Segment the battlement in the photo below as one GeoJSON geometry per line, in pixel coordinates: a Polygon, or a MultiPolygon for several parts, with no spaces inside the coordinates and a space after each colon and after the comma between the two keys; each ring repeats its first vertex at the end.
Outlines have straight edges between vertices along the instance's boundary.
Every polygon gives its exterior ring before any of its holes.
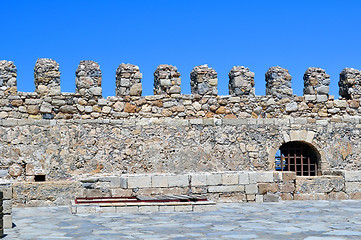
{"type": "Polygon", "coordinates": [[[159,65],[154,74],[154,96],[142,96],[142,75],[138,66],[122,63],[116,70],[116,96],[102,98],[102,74],[98,63],[91,61],[81,61],[76,71],[75,85],[76,89],[75,93],[62,93],[60,87],[60,77],[59,64],[54,60],[42,58],[37,60],[34,70],[35,93],[17,92],[17,69],[12,61],[0,61],[0,118],[28,119],[99,119],[140,118],[161,118],[166,117],[191,118],[278,118],[299,117],[322,118],[353,116],[359,116],[361,112],[360,104],[361,92],[361,71],[347,67],[340,73],[339,86],[340,99],[336,100],[329,93],[330,77],[323,69],[311,67],[307,69],[303,77],[304,83],[303,96],[293,95],[291,82],[292,78],[288,70],[278,66],[269,68],[265,75],[266,87],[266,96],[255,96],[254,73],[244,66],[234,66],[229,73],[229,95],[219,97],[217,87],[218,83],[217,72],[206,65],[195,66],[190,74],[191,94],[181,94],[181,75],[175,66],[167,65],[159,65]]]}

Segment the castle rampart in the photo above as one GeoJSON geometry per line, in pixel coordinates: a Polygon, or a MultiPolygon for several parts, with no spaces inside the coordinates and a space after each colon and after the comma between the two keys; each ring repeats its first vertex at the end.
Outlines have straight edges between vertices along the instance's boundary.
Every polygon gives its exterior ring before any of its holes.
{"type": "Polygon", "coordinates": [[[160,191],[157,184],[165,191],[186,194],[192,187],[185,184],[195,174],[205,175],[217,178],[218,174],[225,174],[224,179],[232,172],[238,180],[198,183],[201,187],[193,190],[209,194],[216,199],[232,195],[243,194],[244,200],[255,201],[257,195],[263,195],[271,191],[276,196],[281,197],[284,181],[292,185],[283,199],[301,199],[300,194],[310,194],[307,198],[314,198],[319,193],[328,198],[361,198],[361,191],[357,188],[361,183],[361,141],[360,137],[361,121],[359,70],[345,68],[340,75],[340,100],[329,95],[329,75],[320,68],[307,68],[304,77],[304,96],[292,95],[291,76],[287,69],[272,66],[266,73],[266,95],[257,97],[254,93],[254,74],[246,67],[234,66],[229,73],[229,95],[219,97],[217,89],[218,81],[216,71],[206,65],[196,66],[190,74],[191,94],[182,94],[180,89],[181,77],[176,67],[169,65],[159,65],[154,74],[154,96],[142,96],[141,72],[137,66],[129,64],[120,64],[116,72],[116,96],[102,97],[100,65],[91,61],[81,61],[76,72],[76,93],[61,93],[59,65],[51,59],[38,59],[34,72],[35,92],[16,92],[16,67],[12,62],[0,61],[0,150],[2,178],[14,181],[14,201],[18,204],[42,205],[49,201],[56,204],[65,203],[68,189],[71,196],[97,195],[136,194],[139,189],[150,195],[160,191]],[[294,177],[290,180],[281,180],[272,173],[276,170],[276,153],[283,145],[290,142],[305,143],[317,152],[317,175],[337,186],[328,190],[300,189],[302,184],[315,184],[314,180],[294,177]],[[259,172],[274,176],[273,180],[250,182],[250,176],[259,172]],[[134,177],[140,185],[125,186],[121,184],[123,177],[129,182],[134,177]],[[278,185],[277,190],[264,190],[265,183],[278,185]],[[109,187],[113,182],[104,178],[114,176],[117,187],[109,187]],[[160,179],[174,181],[172,184],[155,183],[160,179]],[[45,192],[54,195],[55,200],[46,200],[45,192]],[[238,182],[245,173],[249,177],[244,182],[238,182]],[[92,176],[97,176],[98,181],[91,183],[92,176]],[[163,178],[157,178],[157,174],[168,176],[163,178]],[[25,198],[31,192],[32,199],[25,198]],[[142,180],[149,182],[141,186],[142,180]]]}

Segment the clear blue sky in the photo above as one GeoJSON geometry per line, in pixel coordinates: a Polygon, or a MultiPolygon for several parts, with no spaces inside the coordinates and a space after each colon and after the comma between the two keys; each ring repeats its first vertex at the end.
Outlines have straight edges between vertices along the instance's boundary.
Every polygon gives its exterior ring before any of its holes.
{"type": "Polygon", "coordinates": [[[255,73],[256,95],[264,95],[265,89],[264,75],[268,68],[277,65],[288,69],[293,78],[292,82],[295,95],[302,95],[303,83],[303,74],[308,67],[322,67],[331,77],[331,87],[330,94],[338,96],[338,82],[339,74],[344,67],[361,68],[361,1],[230,1],[226,0],[212,1],[124,1],[62,0],[32,1],[0,0],[1,35],[0,40],[0,59],[12,60],[18,68],[18,91],[34,91],[33,70],[37,58],[52,58],[60,64],[61,75],[61,87],[63,92],[75,92],[75,71],[80,60],[93,60],[100,64],[103,75],[103,97],[115,95],[115,72],[118,65],[123,62],[138,65],[143,75],[143,95],[153,95],[153,74],[158,64],[169,64],[177,66],[182,78],[182,93],[190,93],[189,74],[194,66],[207,63],[218,72],[219,86],[219,95],[228,95],[228,73],[234,65],[244,65],[255,73]]]}

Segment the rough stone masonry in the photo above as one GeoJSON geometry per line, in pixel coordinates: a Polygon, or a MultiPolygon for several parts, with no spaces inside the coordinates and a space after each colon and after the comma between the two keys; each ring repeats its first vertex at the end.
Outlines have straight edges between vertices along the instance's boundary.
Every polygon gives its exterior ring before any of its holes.
{"type": "Polygon", "coordinates": [[[116,96],[102,97],[100,65],[92,61],[81,61],[76,72],[75,93],[61,92],[59,65],[52,59],[38,59],[34,71],[35,92],[18,92],[16,86],[17,71],[13,62],[0,60],[0,168],[1,178],[12,183],[12,198],[15,205],[46,205],[67,203],[76,196],[125,196],[166,194],[204,194],[218,201],[259,201],[281,199],[320,199],[361,198],[360,132],[361,128],[360,87],[359,70],[345,68],[340,74],[340,99],[335,99],[329,93],[330,76],[321,68],[307,68],[304,77],[304,96],[292,95],[290,71],[278,66],[270,68],[265,74],[266,86],[266,95],[257,97],[254,93],[254,73],[244,66],[232,66],[229,75],[229,95],[221,96],[217,92],[218,78],[216,71],[207,65],[196,66],[190,73],[191,94],[181,94],[181,74],[174,65],[159,65],[154,74],[154,96],[142,96],[141,70],[136,65],[121,63],[116,71],[116,96]],[[311,177],[296,176],[283,178],[275,169],[275,156],[280,147],[287,142],[303,142],[313,147],[318,153],[319,176],[311,177]]]}

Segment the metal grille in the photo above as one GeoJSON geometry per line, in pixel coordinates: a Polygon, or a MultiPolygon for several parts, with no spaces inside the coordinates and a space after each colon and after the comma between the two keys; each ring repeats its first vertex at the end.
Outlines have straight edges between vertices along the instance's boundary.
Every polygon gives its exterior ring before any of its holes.
{"type": "Polygon", "coordinates": [[[294,171],[299,176],[316,176],[318,171],[317,166],[317,155],[315,151],[308,145],[302,142],[291,142],[281,145],[280,150],[276,156],[276,170],[281,171],[294,171]]]}

